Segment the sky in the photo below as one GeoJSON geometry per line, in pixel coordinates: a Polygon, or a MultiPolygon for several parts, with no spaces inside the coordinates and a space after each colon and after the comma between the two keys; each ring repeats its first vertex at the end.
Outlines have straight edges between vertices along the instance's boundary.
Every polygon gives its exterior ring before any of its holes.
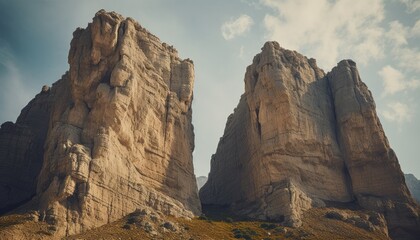
{"type": "Polygon", "coordinates": [[[327,72],[342,59],[353,59],[357,64],[362,80],[367,84],[375,99],[378,114],[391,146],[397,154],[403,171],[420,177],[420,158],[417,149],[420,145],[420,0],[210,0],[122,0],[118,1],[100,0],[30,0],[0,0],[0,122],[15,121],[20,111],[41,89],[43,85],[50,85],[59,79],[68,69],[67,58],[73,31],[78,27],[85,28],[98,10],[116,11],[126,17],[132,17],[163,41],[175,47],[182,58],[189,58],[194,61],[196,78],[194,87],[193,120],[195,135],[194,163],[196,176],[207,175],[210,169],[210,157],[215,153],[218,142],[223,133],[227,118],[239,102],[240,96],[244,91],[244,71],[266,41],[277,40],[282,47],[298,51],[306,56],[316,58],[319,66],[327,72]]]}

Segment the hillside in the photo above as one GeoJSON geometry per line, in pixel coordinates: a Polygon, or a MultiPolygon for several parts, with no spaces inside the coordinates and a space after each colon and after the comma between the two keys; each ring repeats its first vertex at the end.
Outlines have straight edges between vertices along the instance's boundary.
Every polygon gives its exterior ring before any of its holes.
{"type": "MultiPolygon", "coordinates": [[[[322,208],[318,209],[312,209],[305,214],[302,226],[296,229],[282,226],[275,223],[259,221],[247,221],[238,219],[234,216],[230,217],[224,214],[220,214],[221,209],[205,209],[209,217],[195,218],[191,220],[157,216],[153,213],[146,214],[139,212],[133,213],[119,220],[84,233],[64,238],[65,239],[84,239],[88,240],[105,239],[147,239],[180,240],[231,239],[262,239],[266,240],[287,239],[335,240],[340,239],[389,239],[378,230],[366,230],[366,226],[360,223],[351,223],[352,220],[344,221],[326,217],[327,214],[339,212],[346,214],[357,220],[360,215],[362,220],[369,213],[362,211],[340,210],[336,208],[322,208]]],[[[29,215],[15,215],[0,217],[0,239],[7,239],[11,235],[23,239],[53,239],[53,232],[48,229],[48,225],[42,222],[34,222],[29,215]]]]}

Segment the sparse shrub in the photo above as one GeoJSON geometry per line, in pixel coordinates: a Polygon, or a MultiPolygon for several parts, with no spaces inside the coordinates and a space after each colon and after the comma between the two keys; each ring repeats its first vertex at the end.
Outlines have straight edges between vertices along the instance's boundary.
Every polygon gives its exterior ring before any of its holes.
{"type": "Polygon", "coordinates": [[[125,224],[123,227],[123,228],[128,230],[132,229],[132,225],[128,224],[125,224]]]}
{"type": "Polygon", "coordinates": [[[178,231],[177,230],[177,226],[173,223],[169,221],[166,222],[161,225],[163,228],[173,231],[174,232],[178,231]]]}
{"type": "Polygon", "coordinates": [[[287,232],[285,235],[286,239],[287,238],[293,237],[293,232],[287,232]]]}
{"type": "Polygon", "coordinates": [[[252,240],[252,237],[250,236],[257,236],[258,234],[253,230],[249,228],[241,229],[243,230],[239,229],[236,228],[232,230],[233,234],[234,234],[234,238],[240,239],[241,238],[247,240],[252,240]]]}
{"type": "Polygon", "coordinates": [[[208,217],[203,214],[199,217],[199,220],[204,220],[208,222],[208,223],[212,223],[212,220],[208,218],[208,217]]]}
{"type": "Polygon", "coordinates": [[[277,226],[276,224],[270,223],[263,223],[259,226],[262,228],[266,230],[271,230],[276,228],[277,226]]]}
{"type": "Polygon", "coordinates": [[[257,234],[254,230],[247,227],[246,229],[245,227],[245,232],[250,235],[252,236],[256,236],[257,234]]]}
{"type": "Polygon", "coordinates": [[[53,232],[57,231],[57,227],[55,226],[48,226],[48,231],[53,232]]]}
{"type": "Polygon", "coordinates": [[[137,218],[132,216],[133,217],[129,217],[127,220],[127,224],[134,224],[137,220],[137,218]]]}
{"type": "Polygon", "coordinates": [[[252,240],[252,237],[246,234],[242,236],[244,237],[243,238],[246,240],[252,240]]]}
{"type": "Polygon", "coordinates": [[[233,234],[234,234],[234,238],[241,239],[239,238],[243,238],[243,234],[241,230],[236,228],[232,230],[233,234]]]}
{"type": "Polygon", "coordinates": [[[273,231],[275,233],[280,234],[284,234],[288,231],[283,227],[281,226],[277,226],[273,231]]]}
{"type": "Polygon", "coordinates": [[[331,219],[340,220],[342,221],[346,219],[346,216],[345,216],[341,213],[337,211],[332,210],[332,211],[327,212],[325,215],[325,217],[331,219]]]}
{"type": "Polygon", "coordinates": [[[242,233],[236,233],[235,235],[234,233],[234,238],[241,239],[239,238],[243,238],[243,237],[242,233]]]}

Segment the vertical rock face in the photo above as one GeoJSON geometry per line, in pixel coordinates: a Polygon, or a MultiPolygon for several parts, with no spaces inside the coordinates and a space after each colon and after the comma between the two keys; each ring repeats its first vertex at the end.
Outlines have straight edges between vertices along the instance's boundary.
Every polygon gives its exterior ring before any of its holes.
{"type": "Polygon", "coordinates": [[[36,194],[36,178],[42,166],[43,158],[43,147],[45,140],[49,122],[49,117],[51,106],[49,89],[44,87],[41,93],[36,96],[22,111],[16,123],[7,122],[1,125],[0,132],[0,213],[8,211],[17,206],[31,199],[36,194]]]}
{"type": "Polygon", "coordinates": [[[385,214],[391,232],[411,232],[419,229],[419,207],[415,205],[408,192],[396,157],[389,145],[376,114],[374,101],[366,86],[361,82],[355,63],[349,60],[341,61],[328,75],[317,67],[314,59],[308,59],[296,52],[283,49],[275,42],[267,42],[248,68],[245,75],[245,92],[233,114],[228,118],[224,134],[220,141],[216,153],[211,158],[211,170],[208,181],[200,191],[200,197],[203,204],[229,205],[243,215],[255,218],[282,221],[289,225],[300,226],[302,212],[312,207],[325,206],[332,202],[348,203],[356,201],[364,208],[375,210],[385,214]]]}
{"type": "MultiPolygon", "coordinates": [[[[74,33],[68,60],[71,69],[53,86],[43,101],[39,95],[33,102],[46,101],[50,104],[40,104],[48,109],[35,113],[41,116],[43,121],[24,125],[39,132],[27,132],[19,127],[19,119],[15,128],[6,126],[0,135],[1,151],[16,152],[23,141],[32,141],[45,147],[36,157],[43,155],[43,161],[33,156],[10,155],[1,161],[15,171],[20,171],[19,167],[37,163],[38,169],[33,169],[32,181],[36,179],[36,185],[28,186],[35,196],[29,205],[40,211],[42,219],[56,226],[58,235],[74,234],[113,221],[139,208],[150,207],[169,215],[191,217],[201,212],[192,162],[192,153],[194,146],[191,103],[194,78],[194,69],[192,61],[179,59],[176,49],[165,44],[130,18],[125,19],[116,13],[100,10],[86,29],[77,29],[74,33]],[[5,141],[11,137],[2,134],[11,134],[15,142],[5,141]]],[[[5,179],[0,183],[4,186],[10,185],[11,179],[5,179]]],[[[18,203],[19,198],[9,203],[18,203]]]]}
{"type": "Polygon", "coordinates": [[[207,177],[203,176],[200,176],[196,178],[198,190],[201,189],[202,185],[203,187],[204,185],[207,181],[207,177]]]}
{"type": "Polygon", "coordinates": [[[417,202],[418,203],[420,203],[420,180],[419,180],[412,174],[405,174],[405,180],[408,188],[413,197],[417,202]]]}

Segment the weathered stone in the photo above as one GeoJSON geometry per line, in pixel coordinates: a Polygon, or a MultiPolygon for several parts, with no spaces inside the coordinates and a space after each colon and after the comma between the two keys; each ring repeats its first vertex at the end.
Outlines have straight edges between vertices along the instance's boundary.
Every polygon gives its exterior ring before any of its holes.
{"type": "Polygon", "coordinates": [[[178,228],[173,222],[167,221],[168,222],[164,222],[162,225],[163,228],[170,230],[174,232],[175,232],[179,229],[178,228]]]}
{"type": "Polygon", "coordinates": [[[366,85],[361,80],[354,61],[347,60],[339,63],[328,75],[335,106],[335,112],[337,124],[337,134],[340,147],[344,157],[351,181],[351,190],[361,207],[384,213],[390,232],[390,236],[396,239],[403,234],[399,232],[407,232],[415,239],[420,233],[420,209],[411,196],[405,183],[404,177],[394,151],[390,147],[376,112],[374,100],[366,85]]]}
{"type": "Polygon", "coordinates": [[[417,202],[418,203],[420,203],[420,180],[419,180],[412,174],[405,174],[405,181],[409,190],[413,197],[417,202]]]}
{"type": "Polygon", "coordinates": [[[117,13],[100,10],[86,29],[78,29],[74,32],[68,59],[70,70],[49,89],[44,89],[23,111],[16,124],[7,124],[2,127],[0,135],[1,168],[0,181],[2,185],[0,196],[1,206],[13,206],[36,195],[28,205],[40,211],[40,218],[55,227],[54,236],[74,234],[114,221],[140,208],[150,207],[165,214],[183,217],[193,217],[201,212],[193,169],[192,156],[194,141],[191,110],[194,69],[192,61],[180,59],[175,49],[165,44],[130,18],[125,19],[117,13]]]}
{"type": "Polygon", "coordinates": [[[374,231],[379,232],[388,237],[388,230],[385,218],[382,214],[375,212],[371,212],[368,214],[364,214],[360,213],[356,214],[353,212],[347,210],[331,209],[325,215],[326,218],[342,221],[353,225],[359,228],[361,228],[367,231],[373,232],[374,231]]]}
{"type": "Polygon", "coordinates": [[[196,178],[198,190],[202,188],[201,187],[207,182],[207,177],[203,176],[200,176],[196,178]]]}
{"type": "Polygon", "coordinates": [[[347,219],[347,214],[343,213],[339,211],[333,210],[328,211],[325,215],[325,217],[332,219],[339,220],[343,221],[347,219]]]}
{"type": "Polygon", "coordinates": [[[43,148],[49,125],[49,117],[51,109],[52,99],[51,94],[46,90],[44,86],[41,92],[22,110],[20,115],[15,123],[7,122],[1,125],[0,132],[0,214],[8,211],[30,200],[36,194],[36,179],[41,169],[44,155],[43,148]]]}
{"type": "Polygon", "coordinates": [[[330,202],[348,203],[357,201],[362,207],[384,213],[390,230],[399,229],[413,233],[420,230],[419,208],[410,197],[395,154],[389,145],[376,113],[373,99],[365,84],[361,82],[354,62],[350,60],[341,61],[330,73],[326,74],[318,68],[314,59],[308,59],[296,52],[283,49],[275,42],[267,42],[248,68],[245,75],[245,92],[233,114],[228,118],[224,134],[211,161],[211,170],[208,181],[200,191],[200,197],[203,204],[227,205],[241,214],[253,218],[283,221],[286,225],[299,226],[303,212],[312,207],[321,207],[330,202]]]}

